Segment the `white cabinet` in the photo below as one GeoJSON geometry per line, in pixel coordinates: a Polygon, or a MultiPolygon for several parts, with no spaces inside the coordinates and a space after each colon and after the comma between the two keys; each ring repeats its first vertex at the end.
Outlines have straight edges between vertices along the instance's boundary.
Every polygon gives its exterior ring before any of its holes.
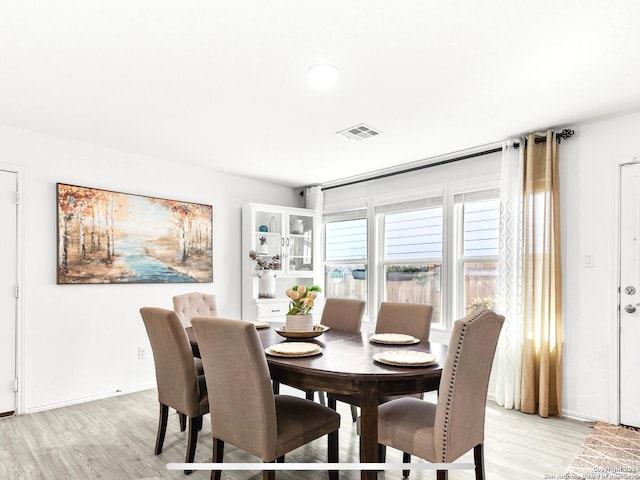
{"type": "Polygon", "coordinates": [[[245,205],[242,210],[242,241],[243,247],[242,256],[242,316],[244,320],[284,321],[288,305],[288,300],[285,294],[286,289],[296,284],[303,284],[307,285],[318,284],[320,271],[316,263],[318,219],[314,211],[306,209],[251,203],[245,205]],[[276,276],[276,287],[275,298],[259,298],[259,281],[256,268],[256,263],[249,258],[249,253],[252,249],[263,262],[273,264],[273,270],[276,276]]]}

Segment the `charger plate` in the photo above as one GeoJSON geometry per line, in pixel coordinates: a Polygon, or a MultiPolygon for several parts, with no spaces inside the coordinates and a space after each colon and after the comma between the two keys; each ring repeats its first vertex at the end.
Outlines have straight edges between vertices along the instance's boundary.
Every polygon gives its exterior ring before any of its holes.
{"type": "Polygon", "coordinates": [[[419,339],[410,335],[393,333],[379,333],[371,336],[369,339],[371,342],[384,344],[403,345],[409,345],[419,343],[420,341],[419,339]]]}
{"type": "Polygon", "coordinates": [[[407,366],[426,366],[436,364],[436,356],[430,353],[412,350],[392,350],[390,351],[377,353],[372,357],[375,361],[389,365],[406,367],[407,366]]]}
{"type": "Polygon", "coordinates": [[[291,331],[287,331],[285,326],[274,329],[278,334],[286,338],[295,339],[308,339],[316,337],[320,335],[329,330],[329,327],[324,325],[314,325],[313,330],[306,332],[291,331]]]}
{"type": "Polygon", "coordinates": [[[323,349],[318,345],[314,343],[302,342],[283,342],[266,347],[265,352],[270,355],[284,357],[301,357],[317,355],[317,354],[322,353],[323,349]]]}

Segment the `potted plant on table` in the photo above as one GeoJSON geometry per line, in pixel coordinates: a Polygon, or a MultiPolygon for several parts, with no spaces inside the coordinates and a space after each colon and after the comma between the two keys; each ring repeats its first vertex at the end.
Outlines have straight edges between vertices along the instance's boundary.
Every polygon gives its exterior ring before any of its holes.
{"type": "Polygon", "coordinates": [[[310,312],[314,305],[317,294],[321,292],[321,288],[316,285],[309,286],[299,285],[295,285],[286,291],[286,294],[290,300],[290,308],[287,314],[286,325],[285,330],[297,332],[308,332],[313,330],[313,318],[310,312]]]}

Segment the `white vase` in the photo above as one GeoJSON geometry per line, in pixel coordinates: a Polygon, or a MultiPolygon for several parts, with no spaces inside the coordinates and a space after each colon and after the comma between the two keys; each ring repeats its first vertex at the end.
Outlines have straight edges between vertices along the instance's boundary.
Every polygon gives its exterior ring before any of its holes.
{"type": "Polygon", "coordinates": [[[262,270],[258,273],[259,279],[258,298],[275,298],[276,284],[276,276],[273,270],[268,269],[266,270],[262,270]]]}
{"type": "Polygon", "coordinates": [[[290,229],[291,233],[296,234],[301,234],[304,232],[304,228],[303,221],[300,219],[294,219],[291,224],[290,229]]]}
{"type": "Polygon", "coordinates": [[[313,329],[313,319],[312,314],[297,314],[295,315],[287,315],[285,329],[286,331],[295,332],[311,332],[313,329]]]}

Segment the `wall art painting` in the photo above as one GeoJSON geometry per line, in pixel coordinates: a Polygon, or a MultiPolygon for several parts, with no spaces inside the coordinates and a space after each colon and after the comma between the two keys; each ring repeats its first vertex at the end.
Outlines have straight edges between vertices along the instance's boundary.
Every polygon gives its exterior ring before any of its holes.
{"type": "Polygon", "coordinates": [[[57,284],[162,283],[199,283],[212,282],[213,270],[213,246],[213,206],[57,183],[57,223],[58,231],[57,284]]]}

